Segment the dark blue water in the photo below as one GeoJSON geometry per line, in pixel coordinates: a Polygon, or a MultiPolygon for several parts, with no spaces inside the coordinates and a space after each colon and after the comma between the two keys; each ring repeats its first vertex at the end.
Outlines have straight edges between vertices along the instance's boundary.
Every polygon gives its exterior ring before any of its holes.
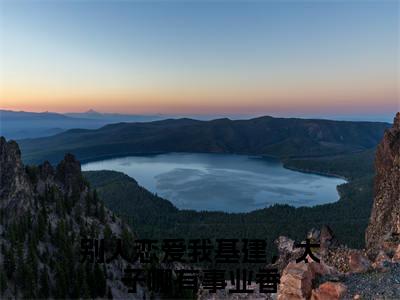
{"type": "Polygon", "coordinates": [[[86,164],[82,166],[83,170],[113,170],[122,172],[136,179],[140,185],[172,202],[177,207],[183,209],[234,212],[246,212],[266,207],[276,203],[282,203],[297,206],[312,206],[337,201],[339,197],[335,186],[346,182],[341,179],[297,172],[283,168],[281,163],[275,160],[241,155],[209,154],[190,154],[172,153],[153,156],[135,156],[99,161],[86,164]]]}

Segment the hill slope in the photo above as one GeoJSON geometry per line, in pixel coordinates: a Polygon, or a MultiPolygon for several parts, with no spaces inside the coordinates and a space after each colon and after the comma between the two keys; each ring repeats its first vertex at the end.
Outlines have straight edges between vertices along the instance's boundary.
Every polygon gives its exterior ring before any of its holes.
{"type": "Polygon", "coordinates": [[[354,122],[262,117],[248,120],[238,120],[220,119],[209,121],[201,121],[189,119],[173,119],[144,123],[122,123],[108,125],[96,130],[72,130],[50,137],[19,141],[26,162],[36,162],[46,159],[52,162],[60,160],[66,151],[76,155],[80,161],[85,161],[109,157],[137,154],[167,152],[193,152],[255,154],[268,155],[280,157],[303,156],[319,156],[355,152],[375,147],[383,135],[384,131],[390,124],[373,122],[354,122]]]}

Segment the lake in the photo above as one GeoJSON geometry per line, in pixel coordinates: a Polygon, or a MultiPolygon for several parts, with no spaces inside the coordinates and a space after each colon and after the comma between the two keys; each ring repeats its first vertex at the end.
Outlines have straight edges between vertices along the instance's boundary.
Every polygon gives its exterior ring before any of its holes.
{"type": "Polygon", "coordinates": [[[241,155],[213,154],[170,153],[151,156],[134,156],[111,159],[88,163],[82,166],[82,170],[111,170],[123,172],[138,181],[138,183],[147,189],[170,201],[177,207],[181,209],[234,212],[247,212],[269,206],[277,203],[295,206],[313,206],[337,201],[339,197],[336,187],[346,181],[342,179],[298,172],[285,169],[278,160],[241,155]]]}

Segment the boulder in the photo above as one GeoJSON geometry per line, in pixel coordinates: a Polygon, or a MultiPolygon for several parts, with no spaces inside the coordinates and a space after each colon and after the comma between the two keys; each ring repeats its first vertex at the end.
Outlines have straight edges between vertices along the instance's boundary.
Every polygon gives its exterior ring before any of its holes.
{"type": "Polygon", "coordinates": [[[312,289],[312,282],[314,278],[314,273],[311,268],[311,264],[290,262],[284,270],[281,277],[278,294],[278,300],[295,299],[309,299],[312,289]]]}
{"type": "Polygon", "coordinates": [[[320,240],[321,231],[315,228],[312,228],[307,234],[307,238],[309,239],[313,242],[319,242],[320,240]]]}
{"type": "Polygon", "coordinates": [[[301,263],[290,262],[287,266],[282,273],[278,294],[278,300],[291,299],[308,299],[311,295],[312,288],[313,282],[318,276],[333,275],[337,275],[338,273],[336,269],[328,266],[322,262],[320,263],[312,262],[308,263],[300,262],[301,263]]]}
{"type": "Polygon", "coordinates": [[[334,247],[338,247],[339,245],[339,243],[334,234],[332,230],[329,226],[325,225],[321,227],[320,234],[320,238],[321,250],[324,251],[329,248],[334,247]]]}
{"type": "Polygon", "coordinates": [[[371,263],[366,256],[359,252],[354,252],[349,255],[349,266],[350,272],[355,273],[362,273],[368,271],[371,266],[371,263]]]}
{"type": "Polygon", "coordinates": [[[337,282],[326,282],[322,284],[316,289],[312,290],[311,300],[336,300],[343,299],[345,296],[347,292],[347,288],[345,284],[337,282]]]}

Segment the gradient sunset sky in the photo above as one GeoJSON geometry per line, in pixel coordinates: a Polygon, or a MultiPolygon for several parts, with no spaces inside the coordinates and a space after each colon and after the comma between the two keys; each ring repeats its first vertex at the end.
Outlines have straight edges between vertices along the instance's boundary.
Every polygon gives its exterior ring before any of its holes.
{"type": "Polygon", "coordinates": [[[348,113],[385,114],[399,110],[400,88],[399,1],[205,1],[4,1],[0,1],[0,109],[35,111],[83,111],[91,108],[104,112],[184,114],[264,114],[277,113],[290,115],[299,113],[320,114],[344,114],[348,113]]]}

